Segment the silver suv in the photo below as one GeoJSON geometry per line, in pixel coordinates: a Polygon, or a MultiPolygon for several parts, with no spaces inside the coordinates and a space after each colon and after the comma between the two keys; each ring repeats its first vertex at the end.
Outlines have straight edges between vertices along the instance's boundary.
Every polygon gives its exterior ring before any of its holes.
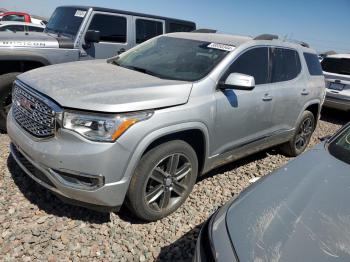
{"type": "Polygon", "coordinates": [[[295,156],[304,151],[314,130],[325,95],[325,82],[315,51],[301,45],[273,39],[243,37],[211,33],[173,33],[152,39],[114,58],[49,66],[19,75],[13,87],[13,105],[8,117],[7,126],[9,135],[12,141],[11,152],[15,160],[30,177],[65,200],[92,208],[110,210],[117,209],[126,201],[130,209],[140,218],[148,221],[157,220],[175,211],[189,195],[199,174],[203,174],[218,166],[272,146],[280,145],[287,154],[295,156]]]}
{"type": "Polygon", "coordinates": [[[350,111],[350,54],[333,54],[335,55],[330,55],[324,58],[321,64],[325,75],[327,92],[325,101],[324,106],[345,111],[350,111]]]}

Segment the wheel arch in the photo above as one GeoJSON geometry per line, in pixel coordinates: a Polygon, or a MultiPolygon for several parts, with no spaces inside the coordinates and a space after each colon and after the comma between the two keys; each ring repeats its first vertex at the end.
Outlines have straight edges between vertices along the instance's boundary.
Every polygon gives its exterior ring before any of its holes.
{"type": "Polygon", "coordinates": [[[313,99],[315,100],[311,100],[306,103],[303,108],[300,112],[295,124],[295,126],[298,122],[304,111],[309,111],[314,115],[315,121],[315,126],[317,125],[319,118],[319,117],[321,110],[321,101],[317,99],[313,99]]]}
{"type": "Polygon", "coordinates": [[[209,155],[209,133],[207,127],[203,123],[197,122],[191,122],[189,123],[184,123],[165,127],[157,130],[149,134],[139,143],[132,156],[126,169],[124,179],[130,180],[137,165],[143,155],[156,146],[165,142],[173,140],[178,139],[184,140],[192,146],[196,152],[198,158],[199,166],[199,173],[205,169],[207,156],[209,155]]]}
{"type": "Polygon", "coordinates": [[[37,68],[44,66],[50,65],[50,62],[45,58],[41,56],[34,54],[23,52],[20,53],[16,52],[12,53],[9,52],[4,54],[0,53],[0,75],[8,73],[17,72],[24,72],[37,68]]]}

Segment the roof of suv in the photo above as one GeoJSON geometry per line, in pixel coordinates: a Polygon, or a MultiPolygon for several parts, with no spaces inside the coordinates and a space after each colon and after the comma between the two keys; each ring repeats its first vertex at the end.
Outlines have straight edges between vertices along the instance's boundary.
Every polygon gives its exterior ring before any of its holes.
{"type": "Polygon", "coordinates": [[[327,55],[326,58],[340,58],[338,59],[345,58],[350,59],[350,54],[335,54],[331,55],[327,55]]]}
{"type": "Polygon", "coordinates": [[[297,49],[301,49],[308,52],[316,53],[312,48],[305,47],[298,43],[291,42],[278,39],[268,40],[256,40],[251,37],[247,36],[231,35],[227,34],[215,33],[207,33],[185,32],[178,33],[170,33],[165,35],[169,36],[200,41],[218,43],[238,47],[238,46],[248,42],[264,44],[269,44],[279,46],[283,46],[297,49]]]}
{"type": "Polygon", "coordinates": [[[0,21],[0,26],[11,25],[21,25],[32,26],[36,27],[45,28],[45,26],[40,24],[30,23],[26,22],[14,21],[0,21]]]}
{"type": "Polygon", "coordinates": [[[189,23],[194,24],[194,22],[186,20],[178,19],[167,17],[160,16],[148,14],[140,13],[129,11],[120,10],[114,9],[105,8],[101,7],[89,6],[58,6],[61,7],[68,7],[80,9],[87,9],[91,8],[95,11],[103,12],[114,13],[129,15],[134,16],[140,16],[148,18],[162,19],[165,20],[179,21],[189,23]]]}
{"type": "Polygon", "coordinates": [[[200,41],[211,42],[229,45],[238,46],[244,43],[252,40],[252,38],[251,37],[241,36],[232,35],[215,33],[199,33],[193,32],[191,33],[181,32],[179,33],[174,33],[166,34],[169,36],[187,39],[200,41]]]}

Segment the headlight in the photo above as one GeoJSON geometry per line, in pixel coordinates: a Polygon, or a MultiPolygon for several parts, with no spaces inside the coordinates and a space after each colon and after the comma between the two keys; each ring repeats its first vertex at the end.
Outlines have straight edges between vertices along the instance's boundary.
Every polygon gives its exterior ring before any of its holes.
{"type": "Polygon", "coordinates": [[[64,112],[63,119],[63,128],[71,130],[78,133],[84,137],[92,141],[113,142],[118,138],[129,128],[136,123],[147,119],[151,117],[153,113],[148,111],[148,112],[131,113],[114,115],[100,114],[94,114],[71,112],[64,112]]]}

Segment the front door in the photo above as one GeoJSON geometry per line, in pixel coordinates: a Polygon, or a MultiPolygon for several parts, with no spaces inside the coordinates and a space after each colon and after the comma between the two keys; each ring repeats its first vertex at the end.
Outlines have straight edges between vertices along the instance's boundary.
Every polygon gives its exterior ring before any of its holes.
{"type": "Polygon", "coordinates": [[[101,37],[99,43],[92,43],[88,45],[83,45],[83,48],[86,53],[84,59],[103,59],[115,56],[131,48],[131,43],[132,39],[131,35],[132,27],[132,17],[128,15],[106,13],[102,12],[94,12],[92,17],[89,22],[89,27],[88,25],[87,30],[92,30],[99,31],[101,37]]]}
{"type": "Polygon", "coordinates": [[[214,151],[212,155],[223,155],[246,147],[252,144],[257,145],[261,142],[272,132],[271,121],[271,116],[273,105],[273,98],[270,93],[269,74],[268,51],[268,47],[257,47],[244,52],[234,61],[227,72],[223,76],[223,80],[231,73],[240,73],[252,76],[255,78],[256,87],[252,90],[240,90],[228,89],[224,91],[217,90],[216,94],[217,108],[215,131],[214,151]]]}

